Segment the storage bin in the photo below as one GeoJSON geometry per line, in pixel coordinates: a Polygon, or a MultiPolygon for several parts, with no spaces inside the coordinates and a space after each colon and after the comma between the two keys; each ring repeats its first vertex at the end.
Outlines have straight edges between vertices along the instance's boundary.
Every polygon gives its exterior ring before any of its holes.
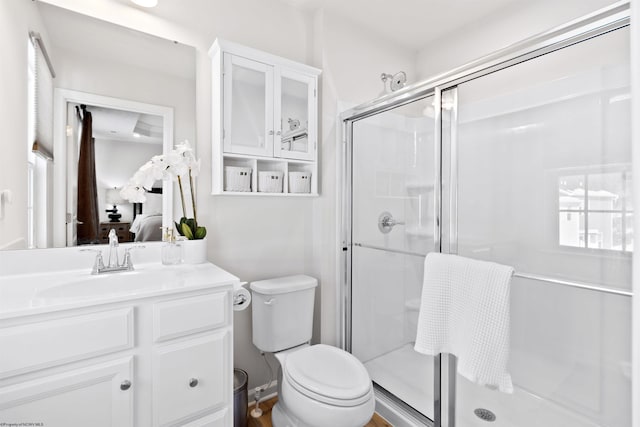
{"type": "Polygon", "coordinates": [[[261,192],[282,193],[283,189],[283,171],[259,171],[258,191],[261,192]]]}
{"type": "Polygon", "coordinates": [[[309,172],[289,171],[289,193],[311,193],[311,173],[309,172]]]}
{"type": "Polygon", "coordinates": [[[251,192],[251,180],[252,168],[248,167],[226,166],[224,167],[225,175],[225,184],[224,189],[225,191],[246,192],[251,192]]]}

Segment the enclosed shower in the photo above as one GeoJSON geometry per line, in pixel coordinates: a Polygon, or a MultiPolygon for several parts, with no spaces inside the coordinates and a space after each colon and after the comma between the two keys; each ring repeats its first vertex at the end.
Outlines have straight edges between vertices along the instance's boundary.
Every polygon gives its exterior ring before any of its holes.
{"type": "Polygon", "coordinates": [[[631,255],[634,247],[631,162],[628,4],[616,4],[605,10],[519,44],[433,80],[410,86],[342,114],[345,139],[343,189],[343,346],[363,362],[376,386],[379,411],[400,425],[527,427],[533,426],[566,427],[627,426],[631,424],[631,255]],[[510,368],[516,392],[507,394],[483,388],[457,375],[449,356],[428,357],[413,351],[422,288],[424,258],[430,252],[451,253],[513,266],[516,272],[511,284],[510,368]]]}

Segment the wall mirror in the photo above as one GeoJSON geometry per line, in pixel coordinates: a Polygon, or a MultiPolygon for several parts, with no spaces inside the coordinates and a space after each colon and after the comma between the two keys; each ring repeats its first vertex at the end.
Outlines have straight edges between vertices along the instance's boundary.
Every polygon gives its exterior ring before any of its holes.
{"type": "MultiPolygon", "coordinates": [[[[125,184],[135,171],[154,155],[170,150],[176,142],[195,139],[195,48],[123,27],[39,1],[37,6],[45,30],[41,35],[55,70],[53,109],[53,160],[43,192],[47,197],[38,197],[37,190],[32,198],[29,247],[36,248],[74,246],[78,244],[77,223],[83,219],[77,217],[78,190],[78,159],[81,130],[80,122],[84,111],[92,112],[97,197],[99,217],[99,230],[105,232],[114,227],[121,241],[160,239],[161,233],[145,231],[144,238],[140,228],[134,228],[139,233],[131,234],[131,225],[147,216],[155,216],[148,226],[159,232],[161,226],[171,226],[173,219],[173,184],[157,181],[144,206],[134,205],[118,197],[118,188],[125,184]]],[[[105,243],[102,235],[91,243],[105,243]]]]}

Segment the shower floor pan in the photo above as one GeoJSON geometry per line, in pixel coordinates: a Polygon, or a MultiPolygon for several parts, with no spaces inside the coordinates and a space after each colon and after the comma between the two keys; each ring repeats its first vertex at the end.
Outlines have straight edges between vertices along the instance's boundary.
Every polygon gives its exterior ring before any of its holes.
{"type": "MultiPolygon", "coordinates": [[[[541,417],[544,417],[544,426],[549,427],[599,427],[599,425],[576,413],[566,409],[546,399],[540,398],[521,389],[516,386],[513,394],[500,393],[478,386],[457,375],[457,401],[456,422],[458,426],[471,427],[538,427],[541,417]],[[478,413],[483,414],[484,410],[488,410],[495,415],[495,421],[488,422],[480,418],[476,413],[476,408],[478,413]]],[[[398,349],[368,361],[365,365],[373,381],[427,417],[433,419],[433,364],[432,357],[419,354],[413,350],[413,344],[406,344],[398,349]]]]}

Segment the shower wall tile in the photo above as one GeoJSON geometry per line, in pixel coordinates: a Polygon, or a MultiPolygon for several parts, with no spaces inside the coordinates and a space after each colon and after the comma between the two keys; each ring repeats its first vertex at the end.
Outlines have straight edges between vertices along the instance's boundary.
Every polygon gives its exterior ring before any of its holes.
{"type": "Polygon", "coordinates": [[[584,415],[602,425],[628,425],[631,386],[628,368],[630,364],[630,301],[628,297],[604,294],[586,290],[581,290],[515,277],[512,284],[512,310],[511,335],[512,347],[510,368],[515,386],[584,415]]]}

